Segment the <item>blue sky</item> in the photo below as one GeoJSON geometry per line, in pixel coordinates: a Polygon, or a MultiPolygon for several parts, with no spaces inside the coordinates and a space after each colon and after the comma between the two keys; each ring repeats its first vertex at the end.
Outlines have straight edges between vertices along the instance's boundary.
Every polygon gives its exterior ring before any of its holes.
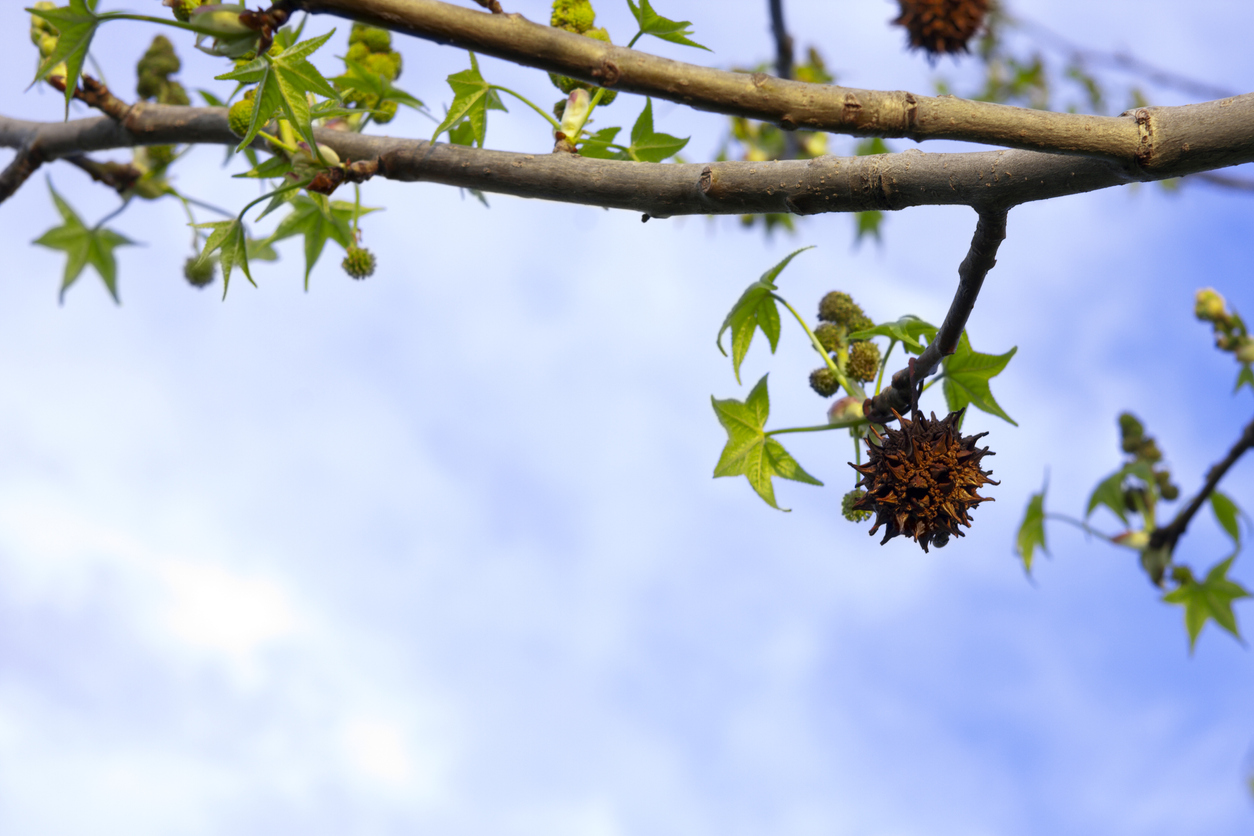
{"type": "MultiPolygon", "coordinates": [[[[1254,812],[1244,781],[1254,744],[1249,651],[1210,625],[1190,658],[1180,612],[1161,603],[1127,552],[1051,527],[1049,558],[1028,582],[1010,547],[1026,501],[1049,474],[1049,507],[1078,515],[1093,484],[1119,465],[1116,414],[1129,408],[1145,419],[1187,495],[1249,420],[1248,395],[1230,396],[1236,368],[1191,316],[1194,290],[1213,285],[1240,311],[1254,315],[1245,248],[1254,202],[1204,187],[1120,189],[1020,207],[969,325],[978,351],[1019,351],[994,391],[1019,428],[977,412],[966,428],[988,431],[997,486],[967,537],[929,555],[900,539],[884,547],[839,516],[851,443],[838,433],[791,437],[788,448],[827,488],[776,483],[786,515],[765,507],[742,480],[709,478],[724,440],[708,397],[744,397],[713,337],[742,288],[795,247],[816,244],[782,275],[782,293],[804,311],[830,289],[848,290],[874,318],[943,317],[975,220],[969,209],[924,207],[889,217],[883,246],[853,247],[848,217],[806,218],[795,237],[745,234],[734,219],[641,222],[632,214],[492,197],[490,210],[441,186],[369,183],[365,235],[381,266],[367,282],[349,281],[328,249],[304,293],[297,246],[228,294],[190,289],[180,275],[190,240],[176,204],[135,205],[114,225],[144,246],[119,250],[121,308],[88,273],[58,307],[59,255],[28,243],[57,221],[41,173],[0,210],[8,267],[0,287],[0,832],[7,834],[581,834],[1248,834],[1254,812]]],[[[1172,6],[1017,3],[1013,8],[1090,47],[1120,49],[1240,91],[1254,86],[1244,24],[1226,3],[1197,3],[1183,22],[1172,6]]],[[[890,3],[792,3],[787,10],[801,45],[817,44],[844,84],[929,92],[927,62],[901,54],[890,3]]],[[[729,66],[768,58],[765,3],[670,2],[661,13],[691,20],[713,56],[650,43],[665,55],[729,66]]],[[[742,371],[747,384],[770,371],[773,424],[817,424],[826,407],[804,383],[815,361],[800,332],[787,326],[777,355],[755,344],[742,371]]],[[[59,117],[56,96],[24,88],[34,57],[15,7],[0,50],[0,112],[39,120],[59,117]]],[[[464,52],[407,42],[402,86],[438,108],[464,52]]],[[[178,187],[209,202],[236,207],[255,192],[222,176],[217,148],[199,150],[179,171],[178,187]]],[[[126,96],[150,27],[117,23],[98,50],[108,81],[126,96]]],[[[693,137],[689,159],[711,158],[722,134],[720,119],[655,102],[658,129],[693,137]]],[[[514,107],[490,118],[489,147],[542,153],[551,141],[540,120],[514,107]]],[[[45,170],[89,223],[111,211],[117,200],[66,165],[45,170]]],[[[1181,559],[1203,569],[1228,553],[1214,521],[1202,514],[1181,546],[1181,559]]],[[[484,59],[484,75],[549,101],[559,98],[544,76],[484,59]]],[[[1244,460],[1224,484],[1237,502],[1254,507],[1254,473],[1244,460]]],[[[219,68],[178,41],[189,88],[219,68]]],[[[627,12],[602,1],[601,19],[620,43],[630,35],[627,12]]],[[[625,95],[602,118],[629,126],[641,103],[625,95]]],[[[389,132],[429,136],[430,123],[401,117],[389,132]]],[[[521,1],[509,7],[539,20],[548,4],[521,1]]],[[[1241,559],[1233,576],[1254,586],[1254,571],[1241,559]]]]}

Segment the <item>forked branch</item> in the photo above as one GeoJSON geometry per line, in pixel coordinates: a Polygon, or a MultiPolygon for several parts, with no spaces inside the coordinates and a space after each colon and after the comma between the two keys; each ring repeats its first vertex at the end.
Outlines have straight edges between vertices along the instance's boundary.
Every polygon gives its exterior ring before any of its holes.
{"type": "Polygon", "coordinates": [[[1206,480],[1201,490],[1176,516],[1169,525],[1155,530],[1150,536],[1150,550],[1164,549],[1169,555],[1173,550],[1178,540],[1184,533],[1193,518],[1214,491],[1225,474],[1247,450],[1254,446],[1254,421],[1251,421],[1223,460],[1215,464],[1208,472],[1206,480]]]}

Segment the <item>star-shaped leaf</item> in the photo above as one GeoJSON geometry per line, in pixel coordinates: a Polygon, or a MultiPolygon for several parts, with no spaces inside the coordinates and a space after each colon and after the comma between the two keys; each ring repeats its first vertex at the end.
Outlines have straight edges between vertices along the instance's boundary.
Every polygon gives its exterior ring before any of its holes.
{"type": "Polygon", "coordinates": [[[354,242],[351,227],[354,218],[378,210],[371,207],[358,207],[355,203],[344,201],[332,201],[320,194],[298,195],[291,201],[292,211],[282,219],[269,240],[276,241],[297,235],[304,235],[305,271],[305,288],[307,292],[310,273],[318,260],[328,239],[333,239],[346,249],[354,242]]]}
{"type": "Polygon", "coordinates": [[[1164,602],[1182,605],[1185,609],[1185,621],[1190,640],[1190,653],[1192,653],[1198,636],[1207,620],[1213,620],[1239,640],[1240,636],[1232,606],[1233,601],[1250,596],[1248,592],[1239,584],[1226,577],[1235,555],[1215,565],[1208,573],[1205,580],[1200,583],[1190,576],[1186,576],[1178,588],[1162,597],[1164,602]]]}
{"type": "Polygon", "coordinates": [[[64,62],[66,66],[65,91],[67,120],[69,105],[78,83],[91,42],[102,16],[94,14],[95,0],[69,0],[68,6],[51,9],[41,9],[27,8],[26,11],[45,20],[58,30],[57,46],[39,65],[33,82],[44,80],[56,66],[64,62]]]}
{"type": "Polygon", "coordinates": [[[116,262],[113,252],[118,246],[133,245],[133,241],[111,230],[101,227],[88,228],[70,206],[55,190],[49,180],[49,188],[58,211],[64,221],[62,225],[48,230],[32,243],[65,252],[67,257],[59,298],[63,302],[65,293],[77,280],[87,264],[91,264],[102,279],[115,302],[119,302],[116,283],[116,262]]]}
{"type": "Polygon", "coordinates": [[[1213,514],[1223,529],[1233,541],[1235,547],[1239,550],[1241,543],[1241,536],[1239,520],[1244,514],[1234,501],[1225,494],[1218,491],[1212,491],[1209,498],[1213,514]]]}
{"type": "Polygon", "coordinates": [[[627,0],[639,27],[639,33],[632,39],[632,43],[642,35],[647,34],[671,42],[711,51],[706,47],[685,37],[693,33],[690,21],[673,21],[659,15],[652,8],[649,0],[639,0],[639,5],[633,0],[627,0]]]}
{"type": "Polygon", "coordinates": [[[237,70],[214,77],[220,80],[235,80],[245,84],[257,83],[252,118],[247,132],[236,148],[237,152],[247,147],[272,117],[279,113],[288,120],[299,135],[312,149],[317,147],[313,134],[311,110],[307,95],[311,93],[338,100],[339,96],[336,90],[306,58],[321,47],[334,32],[333,30],[322,36],[295,44],[277,57],[264,53],[237,70]]]}
{"type": "Polygon", "coordinates": [[[1017,347],[1002,355],[992,355],[973,352],[965,330],[961,335],[955,353],[944,359],[944,377],[943,388],[949,410],[956,411],[970,404],[983,411],[1000,417],[1013,425],[1018,426],[996,402],[990,390],[989,381],[1003,370],[1017,351],[1017,347]]]}
{"type": "Polygon", "coordinates": [[[728,433],[728,440],[714,471],[714,478],[744,475],[761,498],[774,508],[781,510],[775,500],[772,477],[779,477],[820,486],[823,484],[807,473],[775,439],[765,434],[764,427],[769,415],[769,399],[766,375],[753,388],[744,402],[733,399],[720,400],[712,398],[713,407],[720,422],[728,433]]]}
{"type": "Polygon", "coordinates": [[[1143,460],[1138,460],[1125,465],[1098,484],[1090,497],[1086,511],[1086,519],[1100,506],[1105,506],[1110,510],[1126,525],[1128,524],[1127,509],[1125,499],[1124,482],[1130,476],[1135,476],[1147,485],[1153,483],[1155,478],[1150,464],[1143,460]]]}
{"type": "Polygon", "coordinates": [[[1045,536],[1045,514],[1044,510],[1045,488],[1040,493],[1032,494],[1016,538],[1016,551],[1023,563],[1026,572],[1030,575],[1035,551],[1038,547],[1043,552],[1048,554],[1045,536]]]}
{"type": "Polygon", "coordinates": [[[812,247],[806,247],[794,251],[765,273],[745,290],[728,314],[720,328],[716,343],[725,357],[726,353],[721,344],[722,335],[730,329],[732,333],[732,356],[734,372],[739,383],[739,369],[755,333],[760,328],[769,341],[772,354],[776,350],[780,333],[780,319],[776,302],[773,294],[777,287],[773,281],[795,256],[812,247]]]}
{"type": "Polygon", "coordinates": [[[627,155],[622,152],[610,150],[609,146],[613,145],[621,127],[608,127],[597,131],[584,139],[579,145],[579,152],[582,156],[599,159],[626,159],[627,155]]]}
{"type": "Polygon", "coordinates": [[[229,278],[234,266],[238,264],[251,284],[256,285],[250,274],[248,258],[248,248],[244,224],[237,218],[230,221],[211,222],[196,224],[196,228],[212,230],[199,257],[201,262],[209,258],[215,251],[219,251],[219,260],[222,268],[224,284],[224,299],[229,286],[229,278]]]}
{"type": "Polygon", "coordinates": [[[498,95],[482,77],[475,54],[470,52],[471,68],[448,76],[447,81],[454,92],[454,99],[444,119],[437,127],[432,137],[432,143],[444,132],[464,119],[470,125],[475,143],[482,148],[486,137],[486,113],[488,109],[506,110],[498,95]]]}
{"type": "Polygon", "coordinates": [[[929,342],[934,339],[938,328],[913,315],[906,315],[893,322],[883,323],[871,329],[855,332],[848,335],[849,341],[865,340],[875,336],[884,336],[902,343],[906,350],[914,354],[921,354],[925,347],[918,337],[926,337],[929,342]]]}
{"type": "Polygon", "coordinates": [[[655,132],[653,128],[653,119],[651,100],[647,98],[645,107],[632,128],[631,143],[626,154],[630,159],[641,162],[660,162],[678,153],[689,142],[689,138],[678,138],[667,134],[655,132]]]}

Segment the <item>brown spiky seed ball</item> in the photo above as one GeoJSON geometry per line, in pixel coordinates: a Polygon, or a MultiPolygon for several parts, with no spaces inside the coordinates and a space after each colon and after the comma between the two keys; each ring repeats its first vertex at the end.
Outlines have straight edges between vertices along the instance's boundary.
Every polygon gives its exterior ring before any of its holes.
{"type": "Polygon", "coordinates": [[[872,429],[873,437],[867,437],[868,463],[861,465],[849,464],[862,475],[857,485],[867,493],[851,507],[874,512],[877,518],[869,533],[873,535],[882,526],[887,527],[881,545],[900,534],[912,538],[927,552],[929,545],[943,547],[951,536],[965,536],[960,526],[971,527],[970,509],[992,498],[980,497],[976,491],[985,484],[1000,484],[988,478],[992,473],[979,468],[984,456],[994,454],[987,449],[974,446],[986,433],[963,437],[958,427],[964,410],[958,410],[939,420],[932,414],[930,419],[915,411],[913,420],[907,420],[894,411],[901,428],[886,427],[882,435],[872,429]]]}
{"type": "Polygon", "coordinates": [[[989,0],[899,0],[900,14],[892,23],[907,29],[910,49],[923,49],[933,58],[940,55],[967,52],[969,42],[981,28],[989,9],[989,0]]]}

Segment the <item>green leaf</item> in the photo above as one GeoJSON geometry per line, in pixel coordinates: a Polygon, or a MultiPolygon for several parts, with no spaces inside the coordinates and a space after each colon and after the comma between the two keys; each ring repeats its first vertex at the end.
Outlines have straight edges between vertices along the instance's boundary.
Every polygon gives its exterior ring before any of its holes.
{"type": "Polygon", "coordinates": [[[720,400],[711,398],[716,415],[728,434],[728,440],[714,471],[714,478],[744,475],[761,498],[774,508],[781,510],[775,500],[772,477],[778,477],[821,486],[821,482],[808,474],[775,439],[765,434],[764,427],[769,415],[769,397],[767,387],[767,375],[763,377],[750,392],[744,403],[734,399],[720,400]]]}
{"type": "Polygon", "coordinates": [[[1200,583],[1188,576],[1178,588],[1162,597],[1164,602],[1182,605],[1185,609],[1185,621],[1190,640],[1190,654],[1194,649],[1197,637],[1208,620],[1213,620],[1239,640],[1240,636],[1231,603],[1239,599],[1249,597],[1249,593],[1239,584],[1226,578],[1226,576],[1235,556],[1218,563],[1209,571],[1205,580],[1200,583]]]}
{"type": "Polygon", "coordinates": [[[1128,524],[1123,485],[1128,470],[1125,466],[1099,483],[1091,495],[1086,510],[1086,518],[1090,516],[1097,507],[1104,506],[1108,508],[1126,525],[1128,524]]]}
{"type": "Polygon", "coordinates": [[[339,89],[356,91],[377,98],[376,109],[381,101],[392,100],[417,110],[424,110],[424,104],[409,93],[394,86],[386,76],[373,72],[358,62],[345,58],[346,73],[331,79],[339,89]]]}
{"type": "Polygon", "coordinates": [[[437,127],[432,137],[432,143],[444,132],[464,119],[470,126],[473,143],[482,149],[486,134],[486,113],[488,109],[506,110],[498,95],[481,76],[476,56],[470,52],[471,68],[448,76],[447,81],[454,92],[454,99],[444,119],[437,127]]]}
{"type": "Polygon", "coordinates": [[[225,107],[228,105],[211,92],[203,89],[198,89],[197,91],[208,106],[213,107],[225,107]]]}
{"type": "Polygon", "coordinates": [[[1048,554],[1045,536],[1045,519],[1044,508],[1045,488],[1040,492],[1031,496],[1016,538],[1016,552],[1022,560],[1026,572],[1030,575],[1035,550],[1039,547],[1042,552],[1048,554]]]}
{"type": "Polygon", "coordinates": [[[659,15],[652,9],[649,0],[640,0],[639,5],[633,0],[626,0],[640,28],[636,38],[643,34],[651,35],[667,41],[711,51],[710,49],[685,37],[693,33],[690,27],[691,21],[673,21],[659,15]]]}
{"type": "Polygon", "coordinates": [[[116,247],[135,244],[131,240],[111,230],[100,227],[88,228],[70,206],[55,190],[50,179],[48,185],[56,207],[64,222],[62,225],[48,230],[32,243],[65,252],[67,257],[59,298],[63,303],[65,293],[78,279],[86,265],[91,264],[100,276],[115,302],[119,302],[116,283],[116,262],[113,252],[116,247]]]}
{"type": "Polygon", "coordinates": [[[320,256],[328,239],[333,239],[346,249],[353,243],[352,224],[355,218],[378,210],[371,207],[359,207],[351,201],[330,201],[324,194],[298,195],[291,201],[292,211],[281,220],[275,231],[268,240],[273,242],[297,235],[304,235],[305,273],[305,289],[308,290],[309,276],[320,256]]]}
{"type": "Polygon", "coordinates": [[[215,252],[219,251],[219,261],[222,268],[224,284],[224,300],[229,286],[229,278],[234,266],[238,264],[251,284],[255,287],[256,283],[252,278],[249,270],[247,242],[243,223],[237,218],[232,220],[195,224],[196,228],[212,230],[197,261],[202,262],[215,252]]]}
{"type": "Polygon", "coordinates": [[[654,132],[651,99],[647,98],[645,107],[633,127],[631,135],[631,144],[628,150],[629,157],[634,160],[644,162],[660,162],[676,154],[686,146],[690,138],[680,139],[667,134],[654,132]]]}
{"type": "Polygon", "coordinates": [[[1243,385],[1248,385],[1254,392],[1254,370],[1249,363],[1243,364],[1236,383],[1234,389],[1234,393],[1240,390],[1243,385]]]}
{"type": "Polygon", "coordinates": [[[856,156],[877,155],[891,153],[891,149],[887,145],[881,137],[871,137],[858,142],[855,148],[855,152],[856,156]]]}
{"type": "Polygon", "coordinates": [[[235,178],[274,179],[282,177],[292,170],[292,161],[285,156],[276,155],[258,165],[249,171],[241,174],[234,175],[235,178]]]}
{"type": "Polygon", "coordinates": [[[953,412],[970,404],[983,411],[997,416],[1016,426],[1016,422],[1008,416],[996,402],[990,390],[989,381],[1003,370],[1017,351],[1017,347],[1002,355],[991,355],[974,352],[971,348],[965,331],[961,334],[955,353],[945,358],[943,387],[949,410],[953,412]]]}
{"type": "Polygon", "coordinates": [[[734,372],[739,384],[739,369],[755,333],[760,328],[769,341],[772,354],[776,350],[780,332],[780,319],[776,302],[772,295],[777,288],[774,281],[780,273],[796,255],[813,247],[806,247],[794,251],[765,273],[745,290],[729,312],[720,329],[716,342],[721,352],[728,356],[721,344],[722,335],[730,329],[732,333],[732,356],[734,372]]]}
{"type": "Polygon", "coordinates": [[[1233,541],[1234,545],[1239,549],[1241,542],[1240,528],[1238,518],[1241,514],[1239,507],[1230,497],[1218,491],[1212,491],[1209,498],[1212,510],[1216,519],[1224,530],[1233,541]]]}
{"type": "Polygon", "coordinates": [[[85,0],[69,0],[68,6],[51,9],[24,9],[28,12],[47,21],[58,30],[58,39],[56,47],[38,67],[33,83],[44,80],[56,66],[63,62],[66,64],[65,116],[68,120],[69,104],[77,87],[95,30],[101,19],[93,10],[96,3],[85,0]]]}
{"type": "Polygon", "coordinates": [[[609,146],[613,144],[621,128],[617,127],[609,127],[600,130],[589,136],[580,143],[578,148],[580,155],[591,158],[602,159],[626,159],[627,157],[625,153],[610,150],[609,146]]]}
{"type": "Polygon", "coordinates": [[[849,341],[865,340],[875,336],[885,336],[902,343],[906,350],[916,355],[922,353],[925,347],[918,338],[922,336],[927,338],[929,342],[935,338],[938,328],[913,315],[906,315],[893,322],[883,323],[871,329],[855,332],[848,335],[849,341]]]}
{"type": "Polygon", "coordinates": [[[878,210],[869,210],[855,213],[854,214],[856,226],[855,244],[860,243],[864,237],[872,237],[878,242],[882,241],[880,228],[884,218],[884,213],[878,210]]]}
{"type": "Polygon", "coordinates": [[[312,115],[307,95],[311,93],[338,100],[338,92],[306,58],[324,44],[334,32],[333,30],[322,36],[296,44],[276,57],[264,53],[237,70],[214,77],[219,80],[235,80],[245,83],[257,83],[252,118],[247,132],[236,148],[237,153],[252,143],[258,133],[276,113],[281,113],[291,124],[300,137],[313,149],[317,147],[312,128],[312,115]]]}

